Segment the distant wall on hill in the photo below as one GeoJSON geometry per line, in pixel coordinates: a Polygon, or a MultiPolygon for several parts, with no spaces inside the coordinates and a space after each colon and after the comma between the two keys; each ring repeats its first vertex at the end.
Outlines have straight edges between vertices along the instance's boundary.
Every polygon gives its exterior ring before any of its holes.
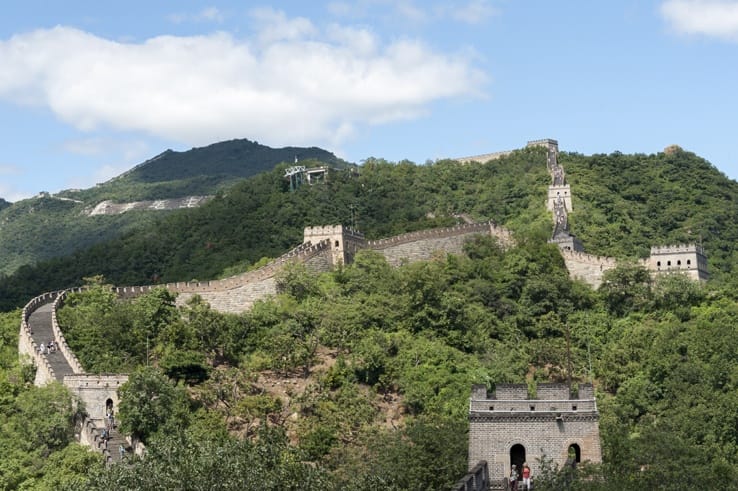
{"type": "Polygon", "coordinates": [[[491,223],[472,223],[446,228],[426,230],[404,234],[389,238],[372,241],[367,241],[366,247],[382,253],[390,265],[397,266],[406,263],[432,259],[434,253],[440,251],[444,253],[459,254],[463,253],[463,244],[474,235],[490,235],[496,237],[504,248],[512,244],[512,236],[508,230],[491,223]]]}

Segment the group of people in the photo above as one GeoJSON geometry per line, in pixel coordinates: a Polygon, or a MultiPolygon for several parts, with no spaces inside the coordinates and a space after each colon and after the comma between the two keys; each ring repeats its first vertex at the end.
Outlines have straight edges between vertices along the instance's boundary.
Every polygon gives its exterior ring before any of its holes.
{"type": "Polygon", "coordinates": [[[39,353],[45,355],[47,354],[56,352],[58,348],[57,344],[54,340],[50,340],[47,344],[41,343],[38,348],[39,353]]]}
{"type": "Polygon", "coordinates": [[[521,471],[519,471],[516,464],[512,464],[510,475],[510,491],[518,491],[518,480],[522,477],[523,486],[526,491],[532,490],[531,470],[527,463],[523,463],[521,471]]]}

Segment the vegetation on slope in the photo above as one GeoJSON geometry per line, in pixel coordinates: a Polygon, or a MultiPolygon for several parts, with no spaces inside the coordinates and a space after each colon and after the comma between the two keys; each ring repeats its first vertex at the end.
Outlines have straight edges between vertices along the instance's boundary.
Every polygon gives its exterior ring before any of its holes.
{"type": "MultiPolygon", "coordinates": [[[[120,278],[146,278],[192,267],[193,274],[219,274],[230,267],[247,267],[300,241],[302,226],[320,223],[354,223],[371,238],[453,222],[459,213],[509,224],[518,231],[518,247],[502,252],[490,238],[469,243],[464,257],[446,256],[392,270],[379,255],[363,251],[353,265],[317,277],[298,267],[287,269],[279,281],[281,294],[240,316],[218,314],[197,299],[180,311],[164,289],[123,304],[97,285],[85,294],[72,296],[60,316],[69,339],[90,371],[131,370],[119,412],[126,429],[146,440],[149,457],[101,472],[70,466],[45,467],[22,451],[9,452],[0,477],[10,476],[9,489],[63,480],[83,480],[88,489],[155,489],[159,483],[236,489],[224,476],[239,476],[268,490],[286,484],[303,489],[445,489],[466,471],[466,405],[471,383],[567,380],[566,338],[569,333],[574,381],[595,380],[605,464],[538,476],[538,489],[583,489],[622,490],[655,488],[678,489],[703,486],[707,476],[717,476],[726,488],[738,487],[738,373],[735,369],[738,303],[728,276],[713,268],[714,280],[703,288],[678,275],[652,280],[644,269],[627,263],[608,273],[599,292],[570,280],[555,246],[545,245],[551,218],[542,208],[548,179],[540,150],[520,151],[510,159],[477,166],[443,162],[423,167],[370,160],[358,176],[333,174],[327,184],[289,192],[278,170],[239,184],[199,211],[168,216],[156,225],[166,240],[150,251],[156,233],[139,242],[134,234],[115,244],[117,250],[146,254],[154,270],[141,269],[138,257],[127,260],[93,249],[102,259],[88,269],[87,254],[33,272],[61,280],[111,270],[120,278]],[[161,397],[142,397],[153,383],[161,397]],[[231,234],[242,222],[253,230],[231,234]],[[197,476],[178,469],[203,469],[197,476]]],[[[669,208],[651,195],[625,199],[598,185],[602,162],[634,167],[684,166],[684,175],[701,175],[705,195],[688,208],[710,216],[729,216],[734,206],[732,185],[691,153],[645,156],[561,156],[575,195],[572,229],[595,251],[620,256],[640,255],[638,244],[679,242],[686,218],[659,219],[669,208]],[[580,189],[574,178],[583,166],[591,164],[591,189],[580,189]],[[602,219],[601,230],[581,228],[587,215],[602,219]]],[[[705,239],[705,248],[730,251],[731,223],[705,239]]],[[[14,435],[2,428],[0,448],[12,448],[14,435]]],[[[651,177],[649,194],[670,187],[657,177],[651,177]]],[[[17,311],[15,328],[6,332],[6,346],[16,345],[17,311]]],[[[1,396],[21,389],[4,383],[1,396]]],[[[51,450],[50,461],[73,447],[51,450]]],[[[4,403],[0,409],[14,415],[19,410],[4,403]]],[[[6,362],[1,376],[19,367],[6,362]]],[[[629,180],[611,188],[630,189],[629,180]]]]}
{"type": "MultiPolygon", "coordinates": [[[[108,489],[114,482],[123,489],[154,489],[163,481],[180,488],[191,482],[235,490],[239,482],[260,483],[272,490],[285,483],[304,489],[446,489],[466,471],[468,397],[471,383],[567,381],[567,330],[570,338],[573,382],[593,380],[598,389],[604,465],[584,467],[574,476],[552,472],[537,476],[539,489],[559,489],[562,478],[574,489],[628,490],[662,486],[665,490],[703,482],[703,474],[718,475],[728,488],[738,485],[738,399],[738,373],[735,369],[738,303],[721,290],[707,290],[679,275],[660,278],[654,282],[636,266],[624,266],[607,273],[608,283],[598,292],[570,280],[555,247],[532,239],[504,252],[489,238],[481,238],[467,245],[465,256],[439,256],[433,260],[392,269],[380,255],[365,250],[351,266],[317,276],[296,265],[279,277],[280,296],[259,302],[252,310],[239,316],[216,313],[198,299],[178,310],[170,293],[160,289],[127,303],[116,299],[96,281],[86,293],[72,295],[59,315],[69,342],[88,371],[131,370],[131,380],[121,390],[119,417],[124,429],[144,439],[149,449],[148,458],[102,472],[78,473],[90,489],[108,489]],[[244,465],[258,460],[257,455],[269,456],[246,472],[244,465]],[[198,476],[174,470],[188,468],[204,469],[198,476]],[[223,475],[241,475],[242,481],[221,481],[223,475]]],[[[42,479],[55,479],[56,469],[35,470],[42,479]]]]}
{"type": "Polygon", "coordinates": [[[626,155],[616,152],[609,155],[599,154],[588,157],[576,154],[562,154],[561,158],[572,190],[574,212],[569,216],[572,230],[592,253],[614,257],[648,257],[651,246],[690,243],[702,244],[708,256],[711,275],[721,281],[730,281],[738,267],[738,258],[734,244],[738,242],[738,183],[727,178],[706,161],[677,147],[670,147],[665,153],[626,155]]]}
{"type": "Polygon", "coordinates": [[[89,212],[102,201],[109,200],[119,203],[208,195],[212,195],[242,179],[272,169],[280,162],[292,162],[297,155],[303,165],[328,165],[332,167],[346,167],[346,163],[323,149],[290,147],[273,149],[248,140],[232,140],[182,152],[167,151],[139,165],[121,176],[86,190],[66,190],[52,196],[47,193],[12,204],[0,200],[0,274],[8,275],[23,267],[52,258],[65,256],[132,231],[149,229],[163,211],[130,211],[123,214],[110,216],[88,216],[89,212]]]}
{"type": "Polygon", "coordinates": [[[205,280],[244,270],[266,257],[276,257],[301,243],[304,226],[341,223],[354,226],[370,238],[379,238],[415,230],[456,224],[463,220],[457,216],[463,213],[477,220],[491,220],[533,233],[545,241],[550,229],[550,220],[544,208],[547,178],[543,149],[526,149],[496,163],[464,166],[448,161],[426,166],[403,163],[396,165],[371,158],[358,173],[349,170],[330,172],[326,183],[312,186],[305,185],[291,193],[282,166],[244,181],[228,189],[200,208],[153,216],[153,222],[144,229],[130,232],[120,238],[74,254],[20,270],[0,283],[0,310],[21,305],[38,292],[80,285],[83,277],[100,274],[116,285],[150,284],[155,282],[205,280]]]}

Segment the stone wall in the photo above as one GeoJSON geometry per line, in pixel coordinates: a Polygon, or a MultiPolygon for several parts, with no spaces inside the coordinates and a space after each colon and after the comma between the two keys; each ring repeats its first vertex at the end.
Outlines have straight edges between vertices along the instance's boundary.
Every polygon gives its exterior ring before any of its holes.
{"type": "Polygon", "coordinates": [[[158,288],[165,288],[174,293],[178,294],[177,305],[183,305],[195,295],[199,295],[216,310],[229,313],[240,313],[246,311],[257,301],[276,293],[276,274],[288,263],[302,262],[309,269],[316,272],[329,271],[332,267],[332,253],[329,240],[324,240],[316,244],[307,243],[302,244],[264,266],[258,269],[220,280],[197,282],[183,282],[152,285],[121,287],[114,287],[114,291],[122,298],[132,298],[158,288]]]}
{"type": "Polygon", "coordinates": [[[69,388],[71,392],[83,402],[89,419],[94,421],[97,426],[101,427],[99,423],[104,421],[106,414],[106,404],[109,399],[112,403],[112,407],[115,415],[119,404],[119,400],[117,391],[120,386],[128,380],[128,376],[123,374],[105,375],[78,374],[65,376],[63,382],[65,386],[69,388]]]}
{"type": "Polygon", "coordinates": [[[431,259],[438,250],[446,253],[459,254],[463,253],[463,245],[471,236],[480,234],[491,235],[498,238],[502,247],[509,247],[513,242],[512,235],[508,230],[491,223],[478,223],[476,224],[466,224],[453,227],[420,231],[404,234],[390,238],[372,241],[367,241],[367,248],[377,251],[383,254],[390,265],[397,266],[406,262],[412,262],[431,259]]]}
{"type": "Polygon", "coordinates": [[[472,156],[456,158],[452,159],[460,163],[465,164],[474,162],[481,163],[485,163],[491,160],[496,160],[513,153],[512,149],[511,151],[502,151],[472,156]]]}
{"type": "Polygon", "coordinates": [[[593,390],[590,384],[581,384],[578,395],[570,395],[568,387],[564,384],[538,384],[537,397],[533,398],[528,394],[528,387],[524,384],[499,384],[494,394],[487,394],[484,386],[473,388],[470,403],[469,458],[469,470],[481,461],[487,461],[489,469],[489,476],[492,481],[501,479],[508,475],[511,465],[511,450],[522,447],[525,460],[531,468],[534,477],[540,472],[539,461],[544,456],[562,467],[567,461],[569,447],[573,445],[579,448],[581,461],[601,462],[601,452],[598,423],[599,418],[593,390]]]}
{"type": "Polygon", "coordinates": [[[707,260],[702,247],[695,244],[676,244],[678,245],[660,246],[651,247],[649,258],[643,261],[646,268],[658,274],[682,273],[694,280],[706,281],[709,277],[707,269],[707,260]]]}
{"type": "Polygon", "coordinates": [[[57,297],[58,292],[48,292],[34,298],[23,308],[20,328],[18,350],[21,357],[26,356],[36,368],[34,385],[41,386],[46,384],[55,380],[55,375],[46,358],[39,353],[38,346],[33,340],[28,320],[32,313],[41,306],[51,301],[57,297]]]}
{"type": "Polygon", "coordinates": [[[52,331],[56,342],[59,349],[71,367],[75,374],[82,374],[84,371],[78,359],[68,345],[58,323],[57,316],[57,310],[62,306],[67,294],[67,291],[60,293],[56,298],[53,305],[52,314],[52,331]]]}
{"type": "Polygon", "coordinates": [[[602,282],[602,277],[605,271],[615,268],[618,262],[613,258],[593,255],[582,252],[560,249],[571,278],[581,280],[589,284],[594,288],[598,288],[602,282]]]}

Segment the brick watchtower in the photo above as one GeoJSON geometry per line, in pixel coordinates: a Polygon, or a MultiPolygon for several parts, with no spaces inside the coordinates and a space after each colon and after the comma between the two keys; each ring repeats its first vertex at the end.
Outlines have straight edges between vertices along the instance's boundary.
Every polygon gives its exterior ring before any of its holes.
{"type": "Polygon", "coordinates": [[[529,397],[527,384],[497,384],[495,392],[488,395],[485,385],[473,385],[470,404],[469,470],[480,461],[488,461],[490,483],[499,482],[509,475],[511,465],[516,464],[519,470],[526,461],[535,477],[540,472],[539,461],[544,456],[560,466],[585,461],[596,463],[601,462],[601,452],[598,422],[599,418],[592,384],[580,384],[578,395],[572,395],[567,384],[538,384],[536,398],[529,397]]]}
{"type": "Polygon", "coordinates": [[[333,266],[343,265],[351,263],[357,251],[366,247],[366,241],[363,234],[350,228],[340,225],[329,225],[323,226],[306,227],[304,230],[304,238],[303,243],[309,243],[316,244],[325,239],[330,239],[333,266]]]}
{"type": "Polygon", "coordinates": [[[694,244],[678,244],[680,245],[660,246],[652,247],[650,257],[645,261],[647,269],[656,274],[682,273],[694,280],[705,281],[709,279],[707,267],[707,260],[702,246],[694,244]]]}

